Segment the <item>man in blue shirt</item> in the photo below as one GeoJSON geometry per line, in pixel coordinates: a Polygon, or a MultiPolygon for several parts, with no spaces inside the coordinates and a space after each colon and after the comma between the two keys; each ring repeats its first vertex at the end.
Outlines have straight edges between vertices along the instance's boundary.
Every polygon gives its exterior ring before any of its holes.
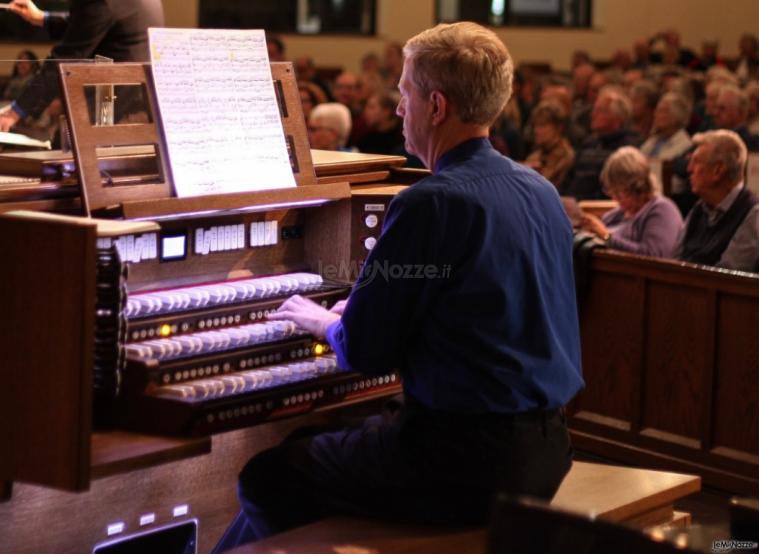
{"type": "Polygon", "coordinates": [[[471,22],[437,26],[407,41],[397,114],[402,117],[406,148],[432,169],[432,174],[398,195],[390,205],[382,233],[346,303],[328,311],[302,297],[289,298],[271,318],[290,320],[331,344],[342,367],[369,374],[399,370],[403,378],[404,402],[390,402],[382,415],[367,420],[360,426],[288,441],[253,458],[240,475],[241,514],[220,545],[221,549],[291,528],[337,512],[412,521],[485,523],[492,496],[499,490],[551,499],[571,465],[572,451],[561,408],[581,389],[579,336],[572,267],[572,230],[554,187],[536,173],[495,152],[488,141],[488,128],[505,106],[511,91],[512,63],[504,44],[490,31],[471,22]]]}

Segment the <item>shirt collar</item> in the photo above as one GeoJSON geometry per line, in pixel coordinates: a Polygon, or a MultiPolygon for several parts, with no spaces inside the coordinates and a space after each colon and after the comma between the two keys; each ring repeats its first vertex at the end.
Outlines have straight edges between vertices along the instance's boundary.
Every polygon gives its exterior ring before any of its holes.
{"type": "Polygon", "coordinates": [[[704,203],[704,207],[709,221],[712,224],[716,222],[722,215],[728,211],[735,201],[743,188],[743,181],[734,186],[733,188],[718,205],[713,208],[710,207],[704,203]]]}
{"type": "Polygon", "coordinates": [[[435,174],[439,173],[447,167],[470,156],[480,149],[492,149],[492,145],[487,137],[478,137],[463,141],[446,152],[439,158],[435,164],[433,172],[435,174]]]}

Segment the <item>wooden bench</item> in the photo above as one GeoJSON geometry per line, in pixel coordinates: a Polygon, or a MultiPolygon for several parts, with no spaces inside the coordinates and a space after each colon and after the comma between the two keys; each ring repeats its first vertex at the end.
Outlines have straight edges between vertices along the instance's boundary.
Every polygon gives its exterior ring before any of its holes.
{"type": "MultiPolygon", "coordinates": [[[[698,476],[580,462],[576,462],[551,504],[560,509],[594,516],[608,521],[627,524],[641,529],[657,525],[688,522],[687,514],[675,512],[673,506],[676,500],[700,490],[701,480],[698,476]]],[[[334,517],[233,550],[234,554],[404,554],[434,552],[438,554],[482,554],[485,550],[486,531],[482,528],[444,528],[396,524],[346,517],[334,517]]]]}

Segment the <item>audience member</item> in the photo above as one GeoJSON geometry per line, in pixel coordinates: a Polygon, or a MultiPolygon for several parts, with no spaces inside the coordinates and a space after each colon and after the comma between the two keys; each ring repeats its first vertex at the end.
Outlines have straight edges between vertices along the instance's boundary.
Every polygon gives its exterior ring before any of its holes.
{"type": "Polygon", "coordinates": [[[605,164],[600,177],[606,194],[618,202],[618,207],[608,212],[601,218],[588,214],[583,215],[582,226],[606,241],[609,247],[641,255],[670,258],[683,224],[682,218],[676,205],[669,199],[656,193],[658,187],[645,156],[637,149],[631,146],[621,148],[611,155],[605,164]]]}
{"type": "Polygon", "coordinates": [[[368,130],[363,115],[363,107],[360,95],[360,89],[358,77],[353,73],[348,71],[344,71],[336,77],[333,89],[333,96],[336,102],[342,104],[348,108],[350,112],[352,121],[352,130],[349,139],[349,144],[356,145],[368,130]]]}
{"type": "Polygon", "coordinates": [[[605,197],[599,183],[599,176],[606,160],[617,148],[637,143],[637,136],[628,128],[632,110],[630,101],[622,91],[615,87],[602,90],[595,104],[591,116],[591,128],[594,134],[586,139],[577,153],[574,165],[560,188],[563,195],[572,196],[578,199],[596,199],[605,197]]]}
{"type": "Polygon", "coordinates": [[[733,85],[723,85],[720,90],[715,108],[714,117],[714,122],[717,128],[731,130],[738,134],[745,144],[749,151],[754,152],[759,151],[759,137],[750,133],[747,126],[749,110],[749,101],[748,97],[744,91],[733,85]]]}
{"type": "Polygon", "coordinates": [[[286,61],[285,52],[286,51],[285,44],[281,37],[275,34],[267,34],[266,39],[267,48],[269,60],[271,62],[279,62],[286,61]]]}
{"type": "Polygon", "coordinates": [[[683,96],[675,92],[668,92],[661,97],[654,112],[653,127],[650,135],[641,147],[641,151],[651,159],[671,160],[683,154],[690,149],[692,142],[685,128],[690,119],[691,105],[683,96]]]}
{"type": "Polygon", "coordinates": [[[649,66],[651,62],[650,58],[651,54],[650,44],[647,38],[643,37],[635,40],[633,44],[633,67],[642,70],[646,70],[649,66]]]}
{"type": "Polygon", "coordinates": [[[317,105],[312,109],[308,123],[310,147],[314,149],[341,151],[351,151],[346,146],[351,129],[351,114],[347,107],[337,102],[330,102],[317,105]]]}
{"type": "Polygon", "coordinates": [[[728,130],[718,130],[694,135],[694,142],[697,146],[688,165],[692,190],[700,198],[687,217],[675,251],[675,257],[685,261],[743,271],[757,271],[759,267],[759,199],[743,185],[747,156],[746,146],[737,134],[728,130]]]}
{"type": "Polygon", "coordinates": [[[308,123],[311,112],[316,105],[326,102],[327,98],[322,89],[313,83],[309,82],[298,82],[298,86],[304,118],[304,120],[308,123]]]}
{"type": "Polygon", "coordinates": [[[403,145],[403,139],[401,125],[401,121],[397,116],[395,112],[398,102],[398,98],[388,92],[374,94],[369,97],[364,108],[363,116],[367,126],[368,131],[356,145],[360,152],[379,154],[393,154],[398,153],[403,145]]]}
{"type": "Polygon", "coordinates": [[[566,108],[551,100],[542,102],[533,110],[532,121],[536,149],[525,159],[525,164],[537,171],[557,187],[561,184],[574,162],[575,154],[574,150],[565,136],[566,127],[568,118],[566,108]]]}
{"type": "Polygon", "coordinates": [[[739,79],[744,82],[750,79],[759,77],[759,40],[754,34],[746,33],[740,37],[739,44],[739,56],[737,64],[735,68],[735,72],[739,79]]]}
{"type": "Polygon", "coordinates": [[[382,70],[385,86],[392,89],[397,89],[403,66],[403,49],[401,44],[396,42],[391,42],[385,45],[382,70]]]}
{"type": "Polygon", "coordinates": [[[381,92],[384,86],[379,57],[376,53],[370,52],[363,56],[361,62],[361,73],[359,77],[359,95],[361,99],[365,101],[373,94],[381,92]]]}
{"type": "Polygon", "coordinates": [[[38,58],[34,52],[30,50],[24,50],[19,53],[13,66],[11,77],[6,86],[2,95],[2,99],[7,100],[16,100],[37,71],[39,70],[40,66],[38,58]]]}
{"type": "Polygon", "coordinates": [[[749,111],[747,121],[749,132],[755,135],[759,135],[759,80],[751,80],[746,86],[744,90],[749,100],[749,111]]]}
{"type": "Polygon", "coordinates": [[[725,62],[720,56],[718,52],[719,48],[719,40],[712,38],[705,38],[702,42],[701,54],[698,62],[694,67],[695,70],[701,71],[705,71],[714,66],[725,66],[725,62]]]}
{"type": "Polygon", "coordinates": [[[298,82],[308,82],[320,88],[324,96],[329,100],[333,100],[330,95],[330,88],[326,82],[318,76],[316,65],[313,58],[309,56],[300,56],[294,61],[293,66],[298,82]]]}
{"type": "Polygon", "coordinates": [[[654,113],[659,97],[659,92],[657,86],[652,82],[648,80],[643,80],[636,83],[630,88],[629,95],[632,107],[632,130],[642,137],[649,136],[653,123],[654,113]]]}

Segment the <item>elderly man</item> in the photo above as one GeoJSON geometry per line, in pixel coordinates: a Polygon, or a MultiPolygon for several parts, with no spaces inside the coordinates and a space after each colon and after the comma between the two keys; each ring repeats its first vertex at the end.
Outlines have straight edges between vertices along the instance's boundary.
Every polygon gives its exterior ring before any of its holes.
{"type": "MultiPolygon", "coordinates": [[[[30,0],[13,0],[7,9],[17,14],[33,25],[44,26],[54,38],[60,38],[60,42],[51,50],[49,59],[84,59],[100,55],[119,61],[145,61],[149,59],[147,32],[148,27],[163,27],[163,9],[160,0],[71,0],[69,13],[43,12],[30,0]]],[[[57,64],[48,61],[26,87],[12,107],[0,113],[0,131],[7,131],[20,120],[28,116],[38,117],[60,93],[57,64]]]]}
{"type": "Polygon", "coordinates": [[[746,271],[759,271],[759,198],[742,185],[748,153],[743,142],[736,133],[726,130],[718,130],[695,135],[694,142],[697,146],[690,160],[688,169],[690,174],[692,190],[700,198],[689,214],[675,250],[675,257],[684,261],[746,271]]]}
{"type": "Polygon", "coordinates": [[[715,107],[714,120],[717,128],[731,130],[740,136],[749,151],[754,152],[759,151],[759,137],[749,132],[747,125],[750,104],[748,96],[745,92],[736,86],[729,84],[725,84],[720,88],[715,107]]]}
{"type": "Polygon", "coordinates": [[[599,179],[601,171],[606,160],[614,151],[623,146],[636,144],[638,136],[628,128],[632,112],[631,102],[621,90],[615,87],[607,87],[602,89],[594,105],[591,115],[591,128],[593,135],[587,138],[577,153],[574,166],[560,187],[561,194],[579,199],[597,199],[605,197],[599,179]]]}
{"type": "Polygon", "coordinates": [[[571,464],[571,448],[561,407],[581,388],[578,326],[572,274],[572,231],[553,186],[538,175],[496,152],[487,139],[489,127],[503,109],[511,91],[512,61],[503,43],[491,31],[472,23],[459,23],[427,30],[407,41],[397,114],[402,117],[406,147],[430,168],[433,174],[398,195],[390,205],[381,236],[369,256],[346,304],[329,311],[297,295],[285,302],[271,318],[291,320],[318,337],[327,337],[341,367],[373,375],[396,369],[402,374],[405,403],[390,402],[383,414],[354,427],[289,441],[254,457],[241,473],[240,496],[243,510],[221,544],[222,548],[338,512],[410,521],[486,523],[491,497],[499,490],[551,499],[571,464]],[[422,274],[410,277],[402,268],[422,268],[422,274]]]}

